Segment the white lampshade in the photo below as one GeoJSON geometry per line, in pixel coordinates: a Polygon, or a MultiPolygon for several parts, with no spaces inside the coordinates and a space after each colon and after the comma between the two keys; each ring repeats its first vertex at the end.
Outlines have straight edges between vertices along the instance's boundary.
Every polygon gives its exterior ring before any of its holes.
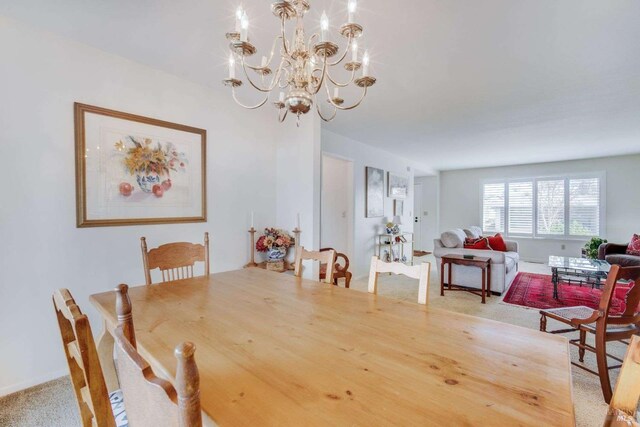
{"type": "Polygon", "coordinates": [[[393,223],[398,225],[402,225],[402,223],[401,216],[396,215],[396,216],[393,217],[393,223]]]}

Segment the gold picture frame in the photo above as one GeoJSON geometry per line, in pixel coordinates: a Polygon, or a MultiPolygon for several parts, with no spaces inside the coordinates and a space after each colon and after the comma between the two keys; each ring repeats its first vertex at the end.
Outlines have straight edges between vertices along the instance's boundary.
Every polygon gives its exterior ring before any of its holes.
{"type": "Polygon", "coordinates": [[[74,103],[75,132],[76,198],[77,228],[203,222],[207,222],[206,183],[206,130],[161,120],[79,103],[74,103]]]}

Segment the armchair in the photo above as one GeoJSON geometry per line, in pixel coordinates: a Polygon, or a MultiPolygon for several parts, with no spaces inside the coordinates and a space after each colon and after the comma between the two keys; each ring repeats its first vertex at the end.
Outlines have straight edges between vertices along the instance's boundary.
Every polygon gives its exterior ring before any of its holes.
{"type": "Polygon", "coordinates": [[[598,250],[598,259],[605,260],[611,264],[616,264],[625,267],[631,267],[640,266],[640,256],[626,254],[628,244],[603,243],[598,250]]]}
{"type": "MultiPolygon", "coordinates": [[[[335,265],[333,271],[333,281],[334,285],[338,286],[338,278],[345,278],[345,288],[350,288],[350,283],[352,276],[352,272],[348,271],[349,267],[349,260],[347,256],[342,253],[336,252],[335,265]],[[339,259],[342,258],[345,265],[340,265],[339,259]]],[[[322,280],[326,278],[327,264],[321,264],[320,269],[320,279],[322,280]]],[[[321,252],[332,250],[334,248],[321,248],[320,251],[321,252]]]]}

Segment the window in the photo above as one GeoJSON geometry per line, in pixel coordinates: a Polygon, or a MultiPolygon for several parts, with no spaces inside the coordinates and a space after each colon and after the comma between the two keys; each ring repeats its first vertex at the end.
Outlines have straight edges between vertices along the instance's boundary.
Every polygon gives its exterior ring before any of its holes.
{"type": "Polygon", "coordinates": [[[488,233],[504,232],[509,235],[546,238],[599,236],[603,231],[604,200],[602,190],[604,174],[593,174],[589,176],[548,177],[487,182],[482,185],[482,220],[483,230],[488,233]]]}
{"type": "Polygon", "coordinates": [[[542,235],[565,235],[565,202],[564,198],[565,180],[542,180],[537,182],[537,234],[542,235]]]}
{"type": "Polygon", "coordinates": [[[483,195],[483,230],[491,232],[505,232],[505,183],[500,183],[498,184],[485,184],[483,195]]]}
{"type": "Polygon", "coordinates": [[[508,234],[518,234],[531,235],[533,231],[533,183],[530,181],[526,182],[513,182],[509,183],[508,203],[508,234]]]}

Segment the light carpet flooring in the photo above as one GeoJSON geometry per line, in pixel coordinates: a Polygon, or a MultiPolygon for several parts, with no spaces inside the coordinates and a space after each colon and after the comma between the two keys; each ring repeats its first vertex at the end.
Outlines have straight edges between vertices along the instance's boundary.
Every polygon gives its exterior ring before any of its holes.
{"type": "MultiPolygon", "coordinates": [[[[0,427],[22,427],[79,426],[80,422],[72,389],[68,377],[56,380],[0,399],[0,427]]],[[[443,297],[439,296],[439,277],[433,256],[429,255],[420,259],[432,263],[431,286],[429,292],[430,306],[505,322],[537,330],[539,326],[539,311],[502,303],[502,297],[491,297],[486,304],[482,305],[479,297],[464,292],[450,293],[443,297]]],[[[577,426],[602,426],[607,407],[603,400],[598,377],[573,367],[574,398],[577,426]]],[[[379,279],[379,295],[410,301],[417,301],[418,285],[416,280],[407,279],[402,276],[384,276],[379,279]]],[[[520,271],[533,273],[550,274],[549,268],[544,265],[521,262],[520,271]]],[[[367,292],[367,279],[353,280],[352,289],[367,292]]],[[[613,353],[623,357],[625,349],[623,345],[615,344],[609,350],[613,353]]],[[[595,361],[592,354],[587,352],[586,363],[595,369],[595,361]]],[[[572,346],[572,357],[577,361],[577,350],[572,346]]],[[[617,372],[613,370],[613,382],[617,372]]],[[[549,326],[553,327],[551,319],[549,326]]]]}

